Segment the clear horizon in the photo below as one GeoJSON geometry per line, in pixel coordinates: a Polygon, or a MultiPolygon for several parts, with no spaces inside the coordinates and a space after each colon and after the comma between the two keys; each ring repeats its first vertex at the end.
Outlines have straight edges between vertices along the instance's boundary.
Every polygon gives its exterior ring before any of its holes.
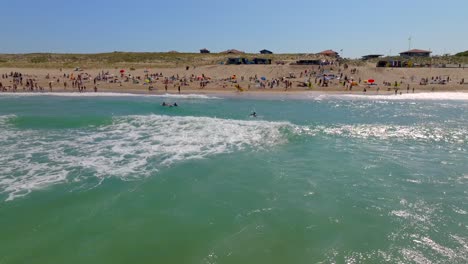
{"type": "Polygon", "coordinates": [[[198,53],[200,49],[206,48],[213,52],[219,52],[229,49],[236,49],[251,53],[258,53],[262,48],[278,53],[317,53],[324,50],[333,49],[345,57],[355,58],[368,54],[395,55],[410,48],[432,50],[434,55],[453,54],[468,50],[468,37],[462,34],[468,21],[464,11],[468,9],[468,1],[452,0],[449,5],[441,5],[439,1],[408,1],[397,0],[390,3],[375,3],[369,0],[354,2],[336,1],[332,4],[321,2],[315,4],[305,0],[284,2],[274,1],[239,1],[235,4],[222,3],[212,0],[195,2],[176,0],[169,3],[165,2],[144,0],[129,4],[123,1],[69,1],[47,0],[43,1],[8,2],[2,5],[4,21],[15,21],[0,30],[3,34],[0,53],[96,53],[120,51],[125,52],[164,52],[175,50],[179,52],[198,53]]]}

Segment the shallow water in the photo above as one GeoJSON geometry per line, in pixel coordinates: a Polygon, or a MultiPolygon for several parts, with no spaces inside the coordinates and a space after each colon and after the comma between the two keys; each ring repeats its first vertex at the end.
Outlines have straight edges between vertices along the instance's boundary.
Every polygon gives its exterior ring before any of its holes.
{"type": "Polygon", "coordinates": [[[13,95],[0,95],[0,263],[340,263],[468,263],[468,101],[463,96],[446,94],[440,99],[426,95],[387,96],[309,95],[300,100],[277,97],[265,99],[228,98],[204,96],[167,97],[153,96],[115,96],[13,95]],[[170,108],[159,106],[163,102],[177,101],[180,107],[170,108]],[[253,110],[259,114],[257,118],[248,117],[253,110]]]}

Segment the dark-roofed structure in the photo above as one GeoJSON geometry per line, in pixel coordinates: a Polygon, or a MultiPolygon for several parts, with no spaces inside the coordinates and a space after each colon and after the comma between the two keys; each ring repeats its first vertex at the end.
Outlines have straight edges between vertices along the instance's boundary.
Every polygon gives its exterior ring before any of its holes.
{"type": "Polygon", "coordinates": [[[210,52],[208,49],[204,48],[205,49],[202,49],[201,48],[200,53],[205,54],[209,54],[210,52]]]}
{"type": "Polygon", "coordinates": [[[254,64],[271,64],[272,60],[271,59],[263,58],[254,58],[253,60],[254,64]]]}
{"type": "Polygon", "coordinates": [[[296,61],[295,65],[321,65],[321,61],[319,60],[300,60],[296,61]]]}
{"type": "Polygon", "coordinates": [[[366,55],[362,56],[362,60],[367,60],[372,59],[379,58],[385,55],[373,54],[368,54],[370,55],[366,55]]]}
{"type": "Polygon", "coordinates": [[[331,57],[337,57],[339,56],[338,52],[336,52],[332,50],[327,50],[323,51],[317,54],[320,55],[331,57]]]}
{"type": "Polygon", "coordinates": [[[264,49],[260,51],[260,54],[273,54],[273,52],[265,49],[264,49]]]}
{"type": "Polygon", "coordinates": [[[400,56],[405,57],[430,57],[431,51],[416,49],[411,49],[413,50],[405,51],[400,53],[400,56]]]}

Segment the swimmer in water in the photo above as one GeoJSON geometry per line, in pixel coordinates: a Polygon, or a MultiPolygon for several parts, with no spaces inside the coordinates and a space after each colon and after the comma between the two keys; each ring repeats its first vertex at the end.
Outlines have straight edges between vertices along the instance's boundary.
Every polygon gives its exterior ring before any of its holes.
{"type": "Polygon", "coordinates": [[[166,102],[164,102],[163,101],[162,106],[167,106],[166,102]]]}

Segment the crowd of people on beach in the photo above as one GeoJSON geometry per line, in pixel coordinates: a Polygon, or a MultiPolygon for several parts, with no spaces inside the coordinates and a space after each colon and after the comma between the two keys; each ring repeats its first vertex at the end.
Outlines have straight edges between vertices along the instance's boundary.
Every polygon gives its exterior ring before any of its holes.
{"type": "MultiPolygon", "coordinates": [[[[396,81],[382,81],[379,85],[374,80],[350,77],[360,74],[358,68],[351,68],[348,64],[338,62],[325,65],[311,65],[298,71],[289,72],[283,76],[269,77],[259,75],[254,72],[249,76],[239,76],[232,74],[222,78],[212,78],[205,74],[197,74],[186,72],[166,75],[162,72],[152,73],[147,69],[142,76],[128,73],[123,69],[116,73],[108,71],[101,71],[94,76],[78,68],[72,73],[61,73],[56,76],[46,75],[45,80],[33,75],[25,74],[21,72],[13,72],[1,74],[0,91],[5,92],[15,92],[19,91],[34,92],[47,92],[42,85],[48,85],[48,91],[52,92],[55,88],[62,91],[68,91],[70,85],[72,90],[82,93],[91,91],[98,92],[98,87],[108,84],[129,87],[129,85],[141,85],[147,87],[148,92],[159,91],[169,92],[170,87],[180,94],[183,87],[204,89],[210,86],[225,89],[233,89],[240,92],[254,89],[267,90],[281,89],[287,91],[295,87],[302,87],[310,90],[316,87],[343,87],[344,91],[351,91],[360,85],[364,93],[372,89],[378,93],[382,87],[388,92],[393,89],[396,94],[401,94],[402,87],[407,86],[406,92],[415,92],[416,77],[412,76],[408,82],[404,77],[396,81]],[[90,85],[94,89],[87,89],[90,85]]],[[[448,76],[434,76],[430,78],[421,78],[419,85],[436,84],[446,84],[453,80],[448,76]]],[[[465,84],[464,78],[458,84],[465,84]]],[[[191,67],[186,67],[187,72],[191,67]]]]}

